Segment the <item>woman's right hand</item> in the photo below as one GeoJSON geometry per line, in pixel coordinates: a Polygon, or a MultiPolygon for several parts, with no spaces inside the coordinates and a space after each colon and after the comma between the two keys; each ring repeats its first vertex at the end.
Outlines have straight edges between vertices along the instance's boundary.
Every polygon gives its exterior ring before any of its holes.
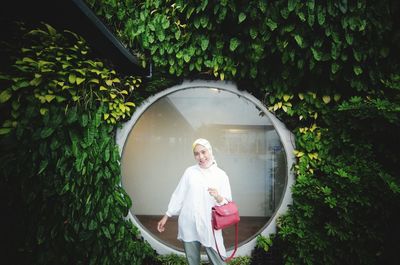
{"type": "Polygon", "coordinates": [[[161,234],[162,231],[163,233],[165,229],[165,225],[169,217],[167,216],[169,215],[164,215],[160,221],[158,222],[157,229],[161,234]]]}

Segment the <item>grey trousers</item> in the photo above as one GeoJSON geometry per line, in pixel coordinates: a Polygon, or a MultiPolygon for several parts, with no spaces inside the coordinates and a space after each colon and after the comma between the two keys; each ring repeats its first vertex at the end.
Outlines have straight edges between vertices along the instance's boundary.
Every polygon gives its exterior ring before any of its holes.
{"type": "MultiPolygon", "coordinates": [[[[200,242],[196,241],[192,241],[194,242],[183,242],[186,258],[189,265],[199,265],[201,264],[201,260],[200,255],[201,246],[200,242]]],[[[222,260],[221,259],[219,255],[214,249],[210,247],[206,247],[205,250],[211,264],[216,265],[226,265],[226,263],[222,260]]]]}

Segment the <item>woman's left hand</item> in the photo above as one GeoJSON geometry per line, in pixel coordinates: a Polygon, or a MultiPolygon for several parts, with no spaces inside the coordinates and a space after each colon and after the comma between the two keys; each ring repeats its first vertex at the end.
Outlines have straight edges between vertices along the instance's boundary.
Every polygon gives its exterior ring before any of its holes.
{"type": "Polygon", "coordinates": [[[214,197],[215,200],[219,203],[223,200],[222,196],[220,196],[217,189],[215,188],[208,188],[208,191],[210,195],[214,197]]]}

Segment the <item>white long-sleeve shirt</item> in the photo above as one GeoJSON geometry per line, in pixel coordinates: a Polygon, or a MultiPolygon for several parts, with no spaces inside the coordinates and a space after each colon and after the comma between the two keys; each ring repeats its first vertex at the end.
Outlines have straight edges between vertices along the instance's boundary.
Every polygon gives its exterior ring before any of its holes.
{"type": "MultiPolygon", "coordinates": [[[[219,194],[226,200],[232,200],[230,184],[227,173],[214,164],[207,169],[203,169],[197,164],[186,169],[180,181],[171,197],[166,214],[170,217],[174,215],[179,215],[178,222],[178,239],[186,242],[199,241],[204,247],[211,247],[216,250],[212,229],[211,220],[211,208],[218,203],[209,193],[207,188],[216,188],[219,194]]],[[[222,230],[215,230],[215,235],[219,250],[222,256],[226,256],[226,251],[224,245],[222,234],[222,230]]]]}

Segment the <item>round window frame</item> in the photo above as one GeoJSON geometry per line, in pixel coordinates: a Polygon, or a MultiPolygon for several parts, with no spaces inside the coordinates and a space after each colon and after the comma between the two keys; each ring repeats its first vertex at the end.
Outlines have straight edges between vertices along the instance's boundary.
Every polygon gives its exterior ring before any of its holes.
{"type": "MultiPolygon", "coordinates": [[[[263,227],[259,234],[267,237],[272,234],[276,233],[276,226],[277,218],[287,212],[289,206],[292,202],[291,188],[294,183],[294,174],[291,166],[295,163],[294,151],[295,147],[293,134],[288,130],[284,124],[271,113],[267,109],[258,99],[246,91],[238,90],[236,83],[225,81],[215,81],[195,80],[193,81],[185,81],[180,84],[164,90],[148,98],[138,107],[137,107],[130,120],[124,123],[122,127],[117,129],[116,136],[116,142],[119,147],[119,153],[122,160],[124,146],[131,131],[144,112],[154,103],[161,98],[178,91],[193,88],[206,88],[223,90],[243,97],[251,102],[268,116],[272,123],[281,141],[285,152],[287,172],[286,183],[279,205],[273,215],[263,227]]],[[[134,216],[130,209],[126,218],[130,220],[139,230],[143,238],[161,255],[173,254],[184,255],[184,252],[180,251],[173,247],[162,242],[151,234],[134,216]]],[[[246,240],[239,245],[235,256],[250,256],[256,245],[257,237],[253,237],[246,240]]],[[[227,255],[231,254],[233,249],[227,250],[227,255]]],[[[207,259],[206,255],[202,255],[202,259],[207,259]]]]}

